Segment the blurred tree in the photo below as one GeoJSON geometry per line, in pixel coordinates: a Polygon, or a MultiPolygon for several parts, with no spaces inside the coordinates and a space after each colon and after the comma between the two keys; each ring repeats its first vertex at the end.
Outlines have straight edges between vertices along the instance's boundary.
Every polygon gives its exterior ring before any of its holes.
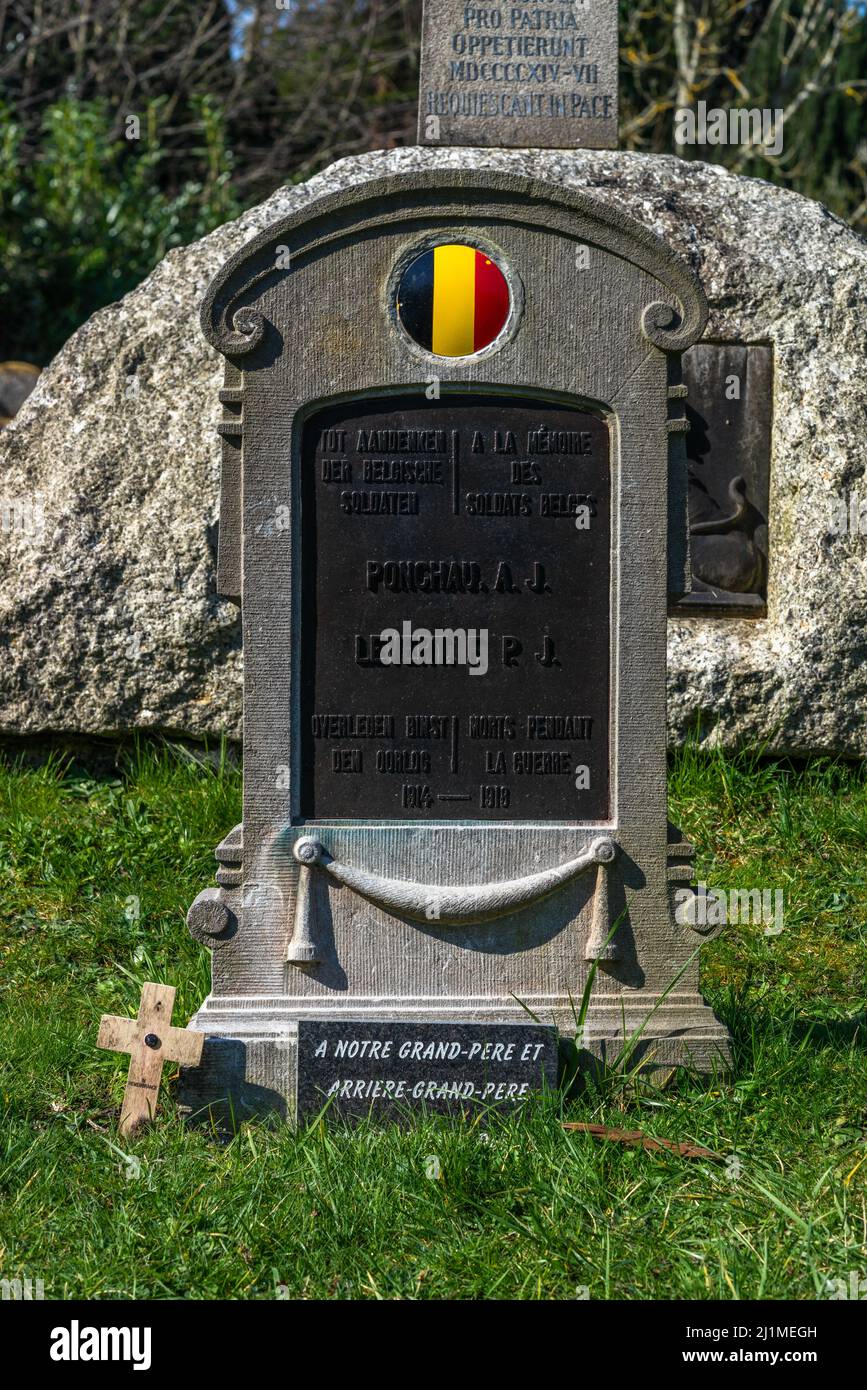
{"type": "Polygon", "coordinates": [[[418,94],[418,59],[421,0],[290,0],[275,10],[274,0],[252,0],[241,12],[243,35],[241,61],[256,78],[243,84],[230,121],[236,148],[245,150],[242,187],[260,193],[289,177],[303,177],[344,155],[414,142],[418,94]]]}
{"type": "Polygon", "coordinates": [[[84,319],[137,285],[170,248],[201,236],[240,211],[233,192],[221,116],[208,96],[195,100],[202,140],[194,152],[202,173],[169,195],[159,187],[165,154],[158,140],[164,97],[149,104],[142,114],[141,150],[130,159],[126,140],[112,138],[113,116],[100,101],[84,102],[68,97],[46,107],[37,161],[25,157],[23,132],[7,112],[0,112],[0,256],[4,272],[0,285],[0,358],[28,359],[42,366],[84,319]]]}
{"type": "Polygon", "coordinates": [[[230,54],[232,18],[223,0],[0,0],[0,94],[19,124],[22,158],[37,154],[45,131],[41,120],[46,109],[64,98],[103,102],[109,139],[124,135],[127,115],[140,116],[153,102],[160,102],[160,129],[164,156],[163,181],[175,179],[180,186],[190,175],[189,146],[198,138],[195,96],[208,94],[221,102],[232,88],[233,76],[230,54]]]}
{"type": "Polygon", "coordinates": [[[866,184],[864,174],[867,134],[867,16],[864,4],[845,0],[657,0],[638,6],[620,0],[621,142],[628,148],[677,153],[682,157],[722,163],[738,171],[788,185],[828,203],[839,215],[864,226],[866,184]],[[710,108],[740,107],[783,112],[783,148],[776,157],[760,146],[675,146],[673,139],[675,110],[695,106],[700,100],[710,108]]]}

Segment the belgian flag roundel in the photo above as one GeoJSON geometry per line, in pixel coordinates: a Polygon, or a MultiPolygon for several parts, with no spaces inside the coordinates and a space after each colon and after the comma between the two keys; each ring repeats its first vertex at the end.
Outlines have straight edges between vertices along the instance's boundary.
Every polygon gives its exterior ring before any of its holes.
{"type": "Polygon", "coordinates": [[[507,321],[510,305],[509,288],[502,271],[485,253],[467,245],[448,244],[437,246],[417,257],[407,268],[399,286],[397,307],[401,323],[414,340],[436,355],[448,357],[468,356],[483,349],[497,338],[507,321]]]}

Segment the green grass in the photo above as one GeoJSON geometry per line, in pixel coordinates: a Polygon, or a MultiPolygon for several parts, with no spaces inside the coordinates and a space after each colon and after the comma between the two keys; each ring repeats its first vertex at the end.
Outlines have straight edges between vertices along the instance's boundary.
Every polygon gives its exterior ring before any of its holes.
{"type": "Polygon", "coordinates": [[[560,1108],[548,1100],[515,1117],[480,1116],[472,1123],[426,1117],[408,1129],[313,1125],[297,1137],[285,1128],[250,1123],[228,1142],[182,1127],[167,1082],[159,1123],[132,1146],[119,1143],[115,1124],[125,1076],[124,1060],[93,1047],[101,1012],[133,1014],[146,978],[178,985],[176,1019],[187,1019],[207,992],[209,959],[183,927],[186,907],[213,875],[213,846],[240,817],[240,778],[228,764],[208,770],[175,753],[143,748],[113,781],[63,775],[59,766],[0,769],[0,865],[2,869],[2,1136],[0,1140],[0,1277],[43,1278],[47,1297],[576,1298],[788,1298],[825,1298],[827,1281],[867,1273],[867,779],[864,768],[818,762],[802,767],[686,750],[671,766],[671,815],[699,845],[698,875],[713,886],[784,888],[787,926],[780,937],[766,937],[759,926],[734,926],[703,950],[703,988],[735,1034],[736,1072],[726,1081],[682,1076],[656,1092],[614,1077],[560,1108]],[[697,1141],[726,1157],[719,1164],[606,1145],[560,1129],[561,1115],[697,1141]],[[137,1177],[122,1158],[126,1149],[141,1163],[137,1177]]]}

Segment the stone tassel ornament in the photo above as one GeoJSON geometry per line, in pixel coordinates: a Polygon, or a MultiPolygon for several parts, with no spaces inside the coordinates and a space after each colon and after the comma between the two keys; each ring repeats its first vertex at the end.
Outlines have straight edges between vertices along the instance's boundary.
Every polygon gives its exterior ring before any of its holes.
{"type": "Polygon", "coordinates": [[[286,958],[288,962],[299,966],[320,964],[320,957],[313,936],[313,924],[314,912],[312,870],[317,861],[316,854],[311,848],[305,856],[305,845],[295,852],[300,865],[292,936],[288,944],[286,958]]]}
{"type": "Polygon", "coordinates": [[[591,927],[585,949],[585,961],[590,962],[619,960],[621,955],[617,942],[617,932],[609,939],[612,929],[609,900],[608,862],[600,861],[597,867],[596,885],[594,894],[591,927]]]}

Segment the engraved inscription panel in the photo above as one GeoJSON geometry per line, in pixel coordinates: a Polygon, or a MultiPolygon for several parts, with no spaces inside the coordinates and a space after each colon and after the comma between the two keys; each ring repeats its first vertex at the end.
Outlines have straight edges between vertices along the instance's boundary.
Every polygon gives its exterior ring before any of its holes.
{"type": "Polygon", "coordinates": [[[339,1019],[302,1019],[298,1025],[298,1115],[316,1114],[329,1102],[329,1115],[365,1117],[372,1112],[399,1118],[418,1110],[466,1113],[479,1106],[505,1108],[520,1104],[534,1094],[556,1089],[558,1068],[557,1038],[553,1029],[528,1023],[508,1024],[480,1024],[339,1019]]]}
{"type": "Polygon", "coordinates": [[[610,519],[610,449],[608,425],[593,413],[528,398],[451,394],[436,400],[407,396],[352,402],[318,412],[303,427],[301,506],[300,816],[317,819],[500,820],[545,819],[572,822],[603,820],[609,815],[610,519]]]}
{"type": "Polygon", "coordinates": [[[461,0],[425,0],[420,63],[419,144],[567,148],[616,148],[618,140],[618,6],[615,0],[557,0],[546,8],[515,6],[496,8],[469,6],[461,0]]]}

